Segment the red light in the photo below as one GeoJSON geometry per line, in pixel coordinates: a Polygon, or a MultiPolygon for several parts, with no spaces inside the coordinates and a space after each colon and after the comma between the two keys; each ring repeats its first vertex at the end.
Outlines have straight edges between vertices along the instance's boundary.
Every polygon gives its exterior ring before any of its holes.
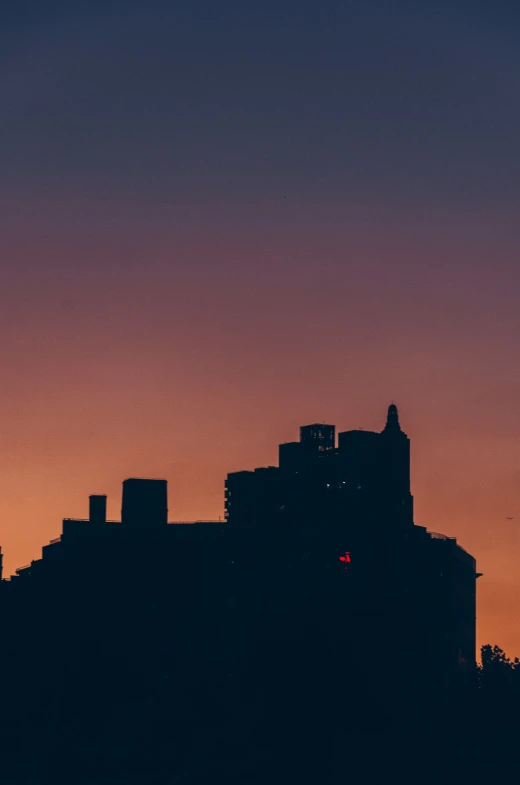
{"type": "Polygon", "coordinates": [[[345,552],[345,554],[339,557],[339,560],[346,563],[350,563],[351,561],[351,557],[350,552],[345,552]]]}

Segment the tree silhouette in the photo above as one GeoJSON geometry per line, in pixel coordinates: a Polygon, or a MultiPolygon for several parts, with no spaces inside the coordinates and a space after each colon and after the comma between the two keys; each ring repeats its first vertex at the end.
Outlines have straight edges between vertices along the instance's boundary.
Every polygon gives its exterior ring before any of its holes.
{"type": "Polygon", "coordinates": [[[520,725],[520,658],[510,659],[500,647],[496,645],[492,646],[488,644],[481,648],[481,664],[477,667],[478,673],[479,703],[482,710],[489,715],[494,714],[499,715],[511,725],[520,725]]]}

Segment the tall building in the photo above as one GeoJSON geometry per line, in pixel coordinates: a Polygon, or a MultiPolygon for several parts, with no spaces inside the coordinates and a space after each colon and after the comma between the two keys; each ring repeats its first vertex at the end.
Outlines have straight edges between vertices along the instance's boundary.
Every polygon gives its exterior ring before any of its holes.
{"type": "MultiPolygon", "coordinates": [[[[172,738],[190,723],[198,729],[233,727],[233,734],[249,723],[279,724],[282,728],[311,723],[382,729],[399,720],[451,709],[446,702],[470,676],[475,657],[476,562],[455,540],[414,524],[410,479],[410,442],[400,427],[397,408],[392,404],[382,432],[341,431],[336,445],[335,426],[318,424],[302,427],[299,441],[280,445],[279,466],[229,474],[226,483],[226,521],[169,524],[166,480],[124,480],[121,521],[107,521],[106,496],[90,496],[88,519],[64,519],[61,535],[43,547],[41,557],[0,583],[2,701],[13,751],[19,739],[33,741],[28,760],[60,747],[63,736],[76,733],[93,749],[106,737],[128,749],[123,732],[129,718],[150,747],[159,731],[172,738]]],[[[68,740],[71,761],[85,754],[68,740]]]]}
{"type": "Polygon", "coordinates": [[[476,635],[476,562],[453,538],[428,532],[426,527],[415,525],[410,480],[410,442],[400,425],[397,406],[390,405],[382,432],[352,430],[340,432],[336,446],[334,426],[314,424],[300,428],[300,441],[279,445],[279,466],[228,474],[225,487],[226,522],[229,527],[270,529],[280,543],[290,541],[296,558],[313,566],[313,576],[342,569],[349,577],[335,599],[322,597],[321,613],[344,599],[335,621],[348,625],[350,639],[366,642],[367,660],[389,650],[395,653],[394,672],[403,668],[400,683],[434,685],[441,695],[440,685],[463,679],[475,661],[476,635]]]}
{"type": "Polygon", "coordinates": [[[279,445],[279,466],[232,473],[228,474],[225,489],[225,514],[227,522],[234,525],[250,525],[261,520],[268,524],[279,524],[311,518],[329,522],[378,515],[384,509],[388,527],[390,518],[404,528],[413,525],[413,498],[410,492],[410,450],[409,439],[401,429],[396,405],[389,406],[386,425],[381,433],[359,430],[352,430],[339,433],[336,447],[334,425],[314,424],[300,428],[300,441],[279,445]]]}

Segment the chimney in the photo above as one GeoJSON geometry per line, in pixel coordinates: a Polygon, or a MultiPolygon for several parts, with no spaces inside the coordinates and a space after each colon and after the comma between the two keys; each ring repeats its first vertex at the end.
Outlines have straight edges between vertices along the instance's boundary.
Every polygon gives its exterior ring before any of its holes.
{"type": "Polygon", "coordinates": [[[107,497],[104,495],[91,495],[89,498],[89,519],[92,524],[102,524],[106,523],[106,515],[107,497]]]}
{"type": "Polygon", "coordinates": [[[123,483],[122,514],[122,523],[131,526],[141,528],[153,528],[162,526],[167,524],[168,511],[167,506],[167,480],[137,479],[126,479],[123,483]]]}

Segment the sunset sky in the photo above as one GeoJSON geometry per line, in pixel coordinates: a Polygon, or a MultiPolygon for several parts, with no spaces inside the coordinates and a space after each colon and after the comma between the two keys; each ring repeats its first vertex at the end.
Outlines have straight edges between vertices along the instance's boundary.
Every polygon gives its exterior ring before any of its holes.
{"type": "Polygon", "coordinates": [[[478,642],[500,644],[510,656],[520,656],[520,59],[518,2],[286,1],[131,0],[10,2],[3,3],[0,33],[0,477],[0,535],[6,575],[40,555],[42,545],[60,534],[62,517],[85,517],[90,493],[108,493],[110,518],[119,517],[122,479],[131,475],[168,478],[172,521],[222,516],[225,473],[277,462],[277,443],[297,439],[299,425],[322,420],[346,428],[382,429],[390,401],[398,403],[402,426],[412,440],[412,489],[416,502],[416,523],[457,538],[478,561],[478,642]]]}

